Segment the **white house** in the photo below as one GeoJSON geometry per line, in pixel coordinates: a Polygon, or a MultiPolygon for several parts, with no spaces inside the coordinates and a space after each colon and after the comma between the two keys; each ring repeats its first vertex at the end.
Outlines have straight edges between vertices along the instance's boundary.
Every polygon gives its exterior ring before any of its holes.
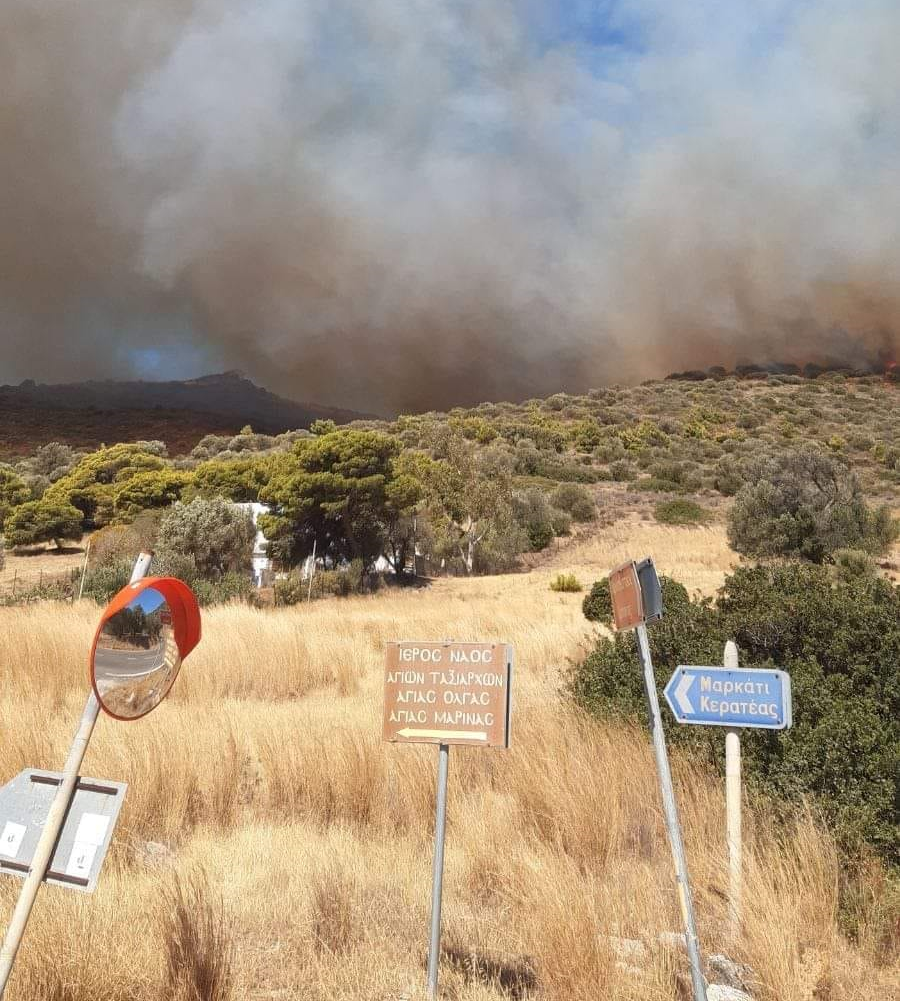
{"type": "Polygon", "coordinates": [[[268,554],[268,541],[258,526],[258,519],[260,515],[271,513],[270,508],[266,505],[256,502],[238,503],[235,506],[249,513],[257,530],[252,557],[252,563],[254,582],[257,587],[262,587],[270,583],[272,567],[272,561],[268,554]]]}

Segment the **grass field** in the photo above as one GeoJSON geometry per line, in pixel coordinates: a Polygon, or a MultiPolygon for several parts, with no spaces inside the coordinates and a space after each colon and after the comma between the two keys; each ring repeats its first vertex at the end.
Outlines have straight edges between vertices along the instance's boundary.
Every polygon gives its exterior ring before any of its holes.
{"type": "Polygon", "coordinates": [[[70,544],[61,550],[51,546],[44,546],[22,551],[9,550],[5,555],[5,565],[0,571],[0,598],[7,597],[20,596],[25,593],[36,592],[42,587],[48,587],[60,580],[68,580],[72,572],[81,570],[84,560],[84,543],[76,545],[70,544]]]}
{"type": "MultiPolygon", "coordinates": [[[[264,999],[397,1001],[422,998],[430,880],[436,751],[384,745],[379,741],[383,645],[397,638],[507,639],[517,653],[513,745],[509,751],[453,750],[451,760],[442,996],[460,1001],[499,1001],[518,998],[671,1001],[687,996],[683,951],[658,940],[660,933],[679,930],[678,909],[646,730],[599,726],[569,713],[559,694],[561,675],[591,638],[576,594],[551,594],[547,583],[558,570],[574,571],[586,585],[623,557],[654,552],[661,568],[706,594],[718,586],[730,559],[721,529],[677,529],[631,521],[562,550],[530,574],[438,582],[426,589],[320,602],[288,610],[214,609],[204,615],[204,641],[187,663],[169,703],[133,725],[100,719],[84,773],[131,784],[99,889],[92,898],[54,887],[42,890],[9,994],[10,1001],[213,1001],[264,999]],[[621,961],[610,939],[641,939],[646,955],[621,961]]],[[[728,939],[722,782],[682,760],[676,770],[704,954],[723,951],[754,970],[752,992],[757,1001],[854,1001],[899,998],[900,962],[884,947],[873,874],[871,914],[852,945],[837,929],[839,866],[830,837],[806,812],[778,839],[762,805],[747,811],[746,927],[740,942],[728,939]]],[[[5,653],[0,711],[3,780],[27,766],[60,768],[87,690],[86,655],[99,610],[86,603],[76,607],[39,604],[0,611],[0,642],[5,653]]],[[[0,882],[0,919],[5,924],[18,884],[0,882]]]]}

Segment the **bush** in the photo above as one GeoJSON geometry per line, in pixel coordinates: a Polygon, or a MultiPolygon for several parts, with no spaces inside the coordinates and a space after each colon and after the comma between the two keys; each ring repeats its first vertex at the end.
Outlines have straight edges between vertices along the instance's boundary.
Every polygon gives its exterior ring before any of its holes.
{"type": "Polygon", "coordinates": [[[897,526],[886,507],[872,511],[865,503],[856,476],[838,460],[818,451],[808,449],[779,456],[757,465],[748,478],[748,483],[738,494],[728,520],[728,541],[737,552],[752,557],[793,556],[821,563],[838,549],[855,548],[874,554],[883,552],[897,536],[897,526]]]}
{"type": "MultiPolygon", "coordinates": [[[[133,559],[129,560],[111,560],[89,570],[85,577],[83,593],[83,597],[92,599],[99,603],[105,605],[117,593],[129,583],[133,568],[133,559]]],[[[159,573],[154,565],[153,574],[159,573]]]]}
{"type": "MultiPolygon", "coordinates": [[[[613,627],[613,610],[608,578],[604,578],[594,583],[582,604],[583,615],[590,621],[613,627]]],[[[679,609],[685,607],[689,602],[688,594],[683,585],[664,575],[659,575],[664,609],[668,612],[672,608],[679,609]]]]}
{"type": "Polygon", "coordinates": [[[286,580],[277,581],[275,585],[275,600],[277,605],[291,606],[305,602],[308,595],[312,600],[330,596],[345,597],[376,589],[381,580],[373,575],[367,577],[361,560],[356,560],[347,566],[331,570],[317,569],[314,575],[311,589],[309,580],[294,576],[286,580]]]}
{"type": "Polygon", "coordinates": [[[4,534],[8,544],[14,547],[28,546],[51,541],[59,548],[65,540],[78,541],[82,536],[82,516],[80,511],[72,505],[64,502],[43,499],[23,504],[13,509],[4,523],[4,534]]]}
{"type": "Polygon", "coordinates": [[[722,458],[716,464],[713,476],[713,488],[724,496],[733,496],[738,493],[745,481],[739,463],[732,458],[722,458]]]}
{"type": "Polygon", "coordinates": [[[551,524],[555,536],[566,536],[570,535],[571,531],[572,518],[567,512],[551,507],[550,514],[551,524]]]}
{"type": "Polygon", "coordinates": [[[0,464],[0,525],[6,519],[13,508],[30,500],[32,495],[26,482],[15,470],[4,464],[0,464]]]}
{"type": "Polygon", "coordinates": [[[861,550],[849,549],[841,549],[834,552],[834,563],[835,575],[840,579],[846,581],[872,576],[875,571],[875,565],[871,555],[861,550]]]}
{"type": "Polygon", "coordinates": [[[104,527],[93,534],[90,539],[89,566],[93,569],[103,566],[127,562],[135,559],[142,548],[138,534],[129,526],[117,525],[104,527]]]}
{"type": "MultiPolygon", "coordinates": [[[[874,576],[834,582],[827,568],[804,563],[740,569],[727,578],[717,603],[690,600],[684,588],[664,584],[665,617],[648,629],[660,692],[677,664],[720,664],[726,639],[737,641],[743,667],[780,667],[792,675],[794,727],[786,732],[745,731],[742,738],[744,767],[750,783],[789,803],[813,795],[845,850],[853,853],[865,841],[891,862],[900,863],[900,678],[895,667],[900,656],[900,589],[874,576]]],[[[628,632],[599,638],[593,652],[570,672],[567,684],[572,697],[596,715],[644,717],[644,698],[634,643],[628,632]]],[[[717,728],[672,726],[668,730],[669,739],[702,750],[721,768],[723,739],[717,728]]],[[[595,585],[584,604],[591,617],[608,622],[603,588],[595,585]]]]}
{"type": "Polygon", "coordinates": [[[553,491],[550,500],[554,507],[569,514],[575,522],[591,522],[596,516],[596,505],[590,493],[584,486],[574,483],[562,484],[553,491]]]}
{"type": "Polygon", "coordinates": [[[595,582],[590,591],[585,597],[582,604],[582,610],[585,617],[590,621],[611,625],[613,620],[613,611],[608,577],[595,582]]]}
{"type": "Polygon", "coordinates": [[[572,593],[582,592],[582,586],[580,582],[574,574],[559,574],[550,582],[550,589],[555,592],[572,593]]]}
{"type": "Polygon", "coordinates": [[[679,498],[659,503],[654,507],[654,516],[658,522],[671,525],[693,525],[705,523],[710,519],[710,513],[694,501],[683,498],[679,498]]]}
{"type": "Polygon", "coordinates": [[[647,492],[670,493],[684,493],[685,489],[682,485],[674,481],[668,480],[662,480],[655,477],[651,477],[637,480],[634,485],[636,489],[647,492]]]}
{"type": "Polygon", "coordinates": [[[553,520],[553,511],[547,496],[543,491],[536,487],[513,495],[513,511],[517,520],[524,530],[528,540],[529,547],[533,552],[545,549],[556,536],[553,520]]]}
{"type": "Polygon", "coordinates": [[[609,471],[611,479],[616,482],[629,482],[635,479],[636,473],[633,464],[626,460],[618,460],[611,463],[609,467],[609,471]]]}
{"type": "Polygon", "coordinates": [[[491,574],[511,571],[518,566],[521,553],[529,547],[529,541],[523,528],[517,519],[510,505],[505,503],[500,505],[490,520],[487,532],[475,552],[474,571],[480,574],[491,574]]]}
{"type": "Polygon", "coordinates": [[[654,463],[650,466],[651,477],[655,480],[674,484],[677,491],[687,492],[698,489],[700,484],[696,471],[696,465],[692,463],[668,460],[654,463]]]}
{"type": "Polygon", "coordinates": [[[256,594],[251,578],[245,573],[232,572],[226,573],[214,580],[209,580],[200,578],[193,581],[192,588],[201,606],[208,606],[236,601],[251,602],[256,594]]]}
{"type": "Polygon", "coordinates": [[[186,504],[179,502],[167,511],[160,522],[158,538],[159,564],[171,564],[180,559],[191,558],[196,568],[196,579],[214,580],[232,572],[249,573],[256,533],[249,513],[223,498],[204,499],[199,497],[186,504]]]}

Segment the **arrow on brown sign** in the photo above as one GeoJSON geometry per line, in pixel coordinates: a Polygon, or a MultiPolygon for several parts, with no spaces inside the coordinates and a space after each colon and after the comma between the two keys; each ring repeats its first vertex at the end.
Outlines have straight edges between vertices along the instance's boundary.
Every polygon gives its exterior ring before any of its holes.
{"type": "Polygon", "coordinates": [[[481,740],[487,741],[489,735],[485,732],[475,732],[434,730],[413,728],[405,728],[397,731],[398,736],[409,738],[417,737],[444,740],[460,739],[481,740]]]}

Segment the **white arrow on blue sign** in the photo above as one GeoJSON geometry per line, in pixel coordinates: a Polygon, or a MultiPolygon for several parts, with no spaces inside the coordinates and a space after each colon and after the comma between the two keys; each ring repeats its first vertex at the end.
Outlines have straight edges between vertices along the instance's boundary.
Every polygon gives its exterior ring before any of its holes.
{"type": "Polygon", "coordinates": [[[696,666],[678,666],[664,691],[665,697],[678,722],[684,724],[717,725],[735,728],[739,727],[773,729],[785,729],[792,725],[792,710],[790,677],[785,671],[744,669],[734,670],[718,667],[696,666]]]}

